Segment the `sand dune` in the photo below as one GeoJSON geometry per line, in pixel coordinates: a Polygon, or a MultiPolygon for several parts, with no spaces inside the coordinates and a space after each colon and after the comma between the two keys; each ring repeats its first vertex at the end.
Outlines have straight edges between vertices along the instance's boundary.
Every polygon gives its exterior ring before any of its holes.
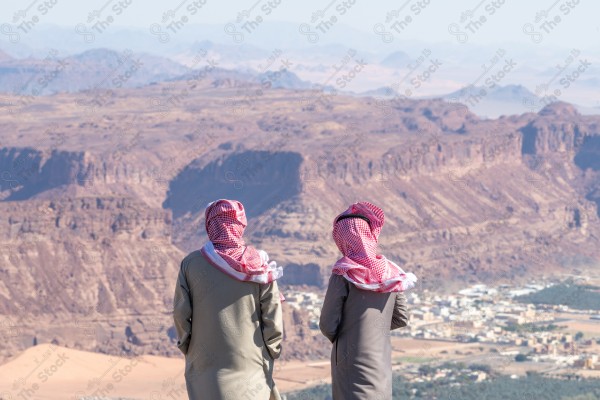
{"type": "MultiPolygon", "coordinates": [[[[67,399],[71,400],[109,398],[164,400],[171,399],[187,399],[183,373],[184,363],[183,358],[171,358],[147,355],[134,358],[114,356],[77,350],[49,344],[42,344],[29,348],[15,358],[0,366],[0,400],[37,399],[67,399]]],[[[320,384],[330,382],[329,359],[310,361],[277,361],[275,367],[275,381],[280,391],[284,393],[320,384]]],[[[406,356],[441,357],[440,351],[450,349],[466,349],[475,345],[430,341],[425,342],[404,338],[392,338],[393,350],[392,358],[406,356]]]]}
{"type": "MultiPolygon", "coordinates": [[[[147,399],[155,400],[178,399],[187,399],[183,373],[184,363],[183,358],[171,358],[145,355],[133,358],[125,355],[120,357],[77,350],[49,344],[41,344],[26,350],[15,358],[0,366],[0,400],[34,399],[71,400],[104,398],[147,399]]],[[[329,373],[329,361],[309,363],[292,361],[276,363],[276,381],[280,391],[284,392],[328,381],[329,373]]]]}
{"type": "MultiPolygon", "coordinates": [[[[63,400],[134,399],[154,400],[187,399],[184,376],[184,358],[171,358],[149,355],[132,358],[125,356],[114,356],[77,350],[49,344],[41,344],[27,349],[17,357],[0,366],[0,400],[57,399],[63,400]]],[[[491,363],[497,356],[490,355],[488,346],[480,343],[461,343],[429,340],[425,341],[408,338],[392,337],[392,358],[395,364],[393,370],[401,370],[411,363],[419,363],[419,359],[471,362],[482,357],[491,363]],[[462,350],[458,355],[454,355],[449,350],[462,350]]],[[[277,361],[275,367],[275,380],[280,392],[284,393],[330,382],[330,367],[328,359],[308,361],[277,361]]],[[[525,371],[513,371],[524,375],[525,371]]]]}
{"type": "Polygon", "coordinates": [[[113,356],[76,350],[48,344],[42,344],[30,348],[14,359],[0,366],[0,400],[27,399],[76,399],[97,397],[110,398],[153,399],[187,399],[183,374],[184,359],[150,356],[143,356],[134,358],[113,356]]]}

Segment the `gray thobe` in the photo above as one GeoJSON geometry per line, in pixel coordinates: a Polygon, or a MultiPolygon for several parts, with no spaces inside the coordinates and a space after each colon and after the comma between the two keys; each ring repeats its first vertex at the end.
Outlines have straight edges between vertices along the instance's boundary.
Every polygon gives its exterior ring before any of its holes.
{"type": "Polygon", "coordinates": [[[282,312],[277,283],[263,284],[239,281],[227,275],[210,264],[200,251],[194,251],[182,261],[175,291],[173,318],[178,337],[178,347],[185,356],[185,378],[189,398],[193,400],[258,400],[281,399],[272,377],[275,359],[280,355],[283,333],[282,312]]]}
{"type": "Polygon", "coordinates": [[[380,293],[358,289],[341,275],[333,274],[330,279],[319,322],[320,330],[333,344],[331,355],[332,392],[334,400],[392,400],[392,379],[390,331],[407,325],[408,317],[406,297],[401,293],[380,293]]]}

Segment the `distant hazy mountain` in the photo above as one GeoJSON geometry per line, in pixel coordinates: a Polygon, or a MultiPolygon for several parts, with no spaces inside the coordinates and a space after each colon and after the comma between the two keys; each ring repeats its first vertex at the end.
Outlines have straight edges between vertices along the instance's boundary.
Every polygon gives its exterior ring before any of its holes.
{"type": "MultiPolygon", "coordinates": [[[[501,115],[521,114],[527,112],[537,112],[546,105],[533,93],[525,87],[521,85],[507,85],[505,86],[497,86],[492,89],[481,86],[470,86],[442,96],[430,96],[427,98],[441,98],[451,103],[461,103],[466,105],[474,114],[485,117],[497,117],[501,115]]],[[[381,87],[376,89],[360,93],[359,96],[368,96],[386,98],[394,97],[398,95],[391,87],[381,87]]],[[[588,110],[587,114],[593,113],[588,110]]]]}
{"type": "MultiPolygon", "coordinates": [[[[58,50],[58,57],[63,58],[81,53],[92,48],[107,48],[119,51],[129,50],[139,54],[149,54],[170,59],[188,67],[199,52],[206,51],[208,57],[217,61],[219,67],[228,69],[265,71],[260,66],[265,64],[276,50],[281,50],[282,56],[294,64],[286,68],[305,80],[321,83],[331,75],[333,66],[339,66],[350,50],[356,54],[355,58],[363,60],[372,68],[381,68],[385,73],[369,72],[368,85],[364,74],[353,85],[356,91],[370,90],[390,84],[395,78],[392,74],[418,59],[425,49],[444,62],[443,72],[435,76],[433,85],[440,90],[427,90],[427,95],[443,93],[456,85],[464,84],[475,76],[480,68],[483,54],[494,54],[492,45],[481,45],[449,46],[445,43],[410,40],[397,41],[391,46],[371,31],[357,30],[347,26],[341,21],[325,34],[316,29],[314,23],[310,24],[314,35],[300,34],[299,23],[281,22],[269,17],[250,33],[239,23],[234,23],[239,36],[224,32],[224,23],[202,24],[192,20],[176,33],[169,31],[161,20],[162,14],[158,13],[149,19],[148,26],[136,28],[119,26],[120,20],[101,33],[95,33],[92,42],[86,42],[84,35],[74,33],[74,26],[79,23],[86,25],[85,14],[78,17],[68,26],[58,26],[41,23],[21,38],[19,44],[12,44],[7,40],[0,41],[0,50],[16,59],[45,58],[52,49],[58,50]],[[151,23],[160,27],[161,32],[149,30],[151,23]],[[161,41],[160,33],[169,35],[161,41]]],[[[530,89],[549,81],[556,72],[556,65],[564,61],[567,50],[556,47],[534,47],[512,43],[505,58],[518,60],[518,67],[504,83],[526,83],[530,89]]],[[[600,83],[597,56],[587,49],[581,49],[580,61],[575,61],[563,74],[572,74],[579,62],[589,59],[591,65],[560,99],[588,107],[597,107],[595,99],[600,83]]],[[[494,113],[495,106],[489,110],[475,103],[474,107],[477,112],[494,113]]],[[[297,17],[310,23],[311,11],[297,17]]],[[[484,106],[496,95],[503,97],[499,92],[484,100],[484,106]]],[[[133,78],[126,85],[144,84],[133,78]]],[[[562,76],[552,82],[559,89],[562,76]]],[[[232,17],[242,10],[231,9],[232,17]]],[[[514,112],[523,111],[513,106],[514,112]]],[[[509,92],[505,96],[516,97],[509,92]]]]}
{"type": "Polygon", "coordinates": [[[408,63],[411,61],[411,57],[403,51],[397,51],[390,54],[382,60],[380,64],[387,67],[394,68],[406,68],[408,63]]]}
{"type": "Polygon", "coordinates": [[[95,89],[114,89],[122,87],[141,87],[155,82],[209,79],[213,87],[234,87],[250,84],[262,85],[269,88],[308,89],[312,87],[312,83],[302,80],[294,73],[274,63],[268,67],[267,58],[263,50],[250,46],[245,47],[245,55],[235,54],[234,46],[216,45],[211,42],[198,42],[194,47],[195,51],[188,54],[190,58],[195,54],[194,58],[186,62],[187,67],[169,59],[147,54],[137,54],[106,49],[95,49],[64,58],[56,58],[49,56],[43,59],[14,59],[4,53],[0,53],[0,92],[28,95],[39,95],[95,89]],[[265,72],[258,72],[249,68],[237,69],[221,68],[219,60],[225,58],[232,61],[237,57],[241,59],[255,56],[265,72]]]}
{"type": "Polygon", "coordinates": [[[535,94],[530,91],[525,87],[521,85],[507,85],[505,86],[496,86],[492,89],[481,86],[469,86],[443,96],[442,97],[446,99],[467,99],[471,97],[484,97],[489,100],[502,101],[511,101],[520,100],[525,97],[535,97],[535,94]]]}
{"type": "Polygon", "coordinates": [[[279,71],[269,71],[259,74],[256,79],[259,82],[265,85],[269,84],[269,88],[303,89],[309,89],[314,86],[311,82],[306,81],[302,80],[295,74],[287,70],[283,70],[279,71]]]}
{"type": "Polygon", "coordinates": [[[474,114],[486,117],[497,117],[501,115],[520,114],[527,112],[535,112],[542,108],[544,105],[537,96],[525,87],[521,85],[513,85],[499,86],[497,85],[493,88],[478,86],[470,86],[440,97],[448,101],[461,103],[466,105],[474,114]]]}
{"type": "MultiPolygon", "coordinates": [[[[302,51],[291,52],[275,49],[269,52],[252,45],[238,45],[218,44],[207,40],[196,42],[193,46],[173,58],[179,61],[145,53],[134,53],[128,50],[118,51],[104,48],[88,50],[78,54],[61,58],[57,50],[51,50],[42,58],[15,58],[0,49],[0,92],[28,95],[43,95],[61,92],[77,92],[83,90],[141,87],[156,82],[196,79],[202,69],[210,69],[207,75],[213,87],[237,87],[249,84],[267,85],[271,88],[282,88],[299,90],[310,89],[315,86],[313,82],[320,82],[320,74],[328,74],[328,68],[300,77],[296,73],[310,67],[322,65],[300,55],[302,51]],[[285,66],[288,61],[292,70],[285,66]]],[[[538,111],[547,104],[523,85],[487,86],[469,86],[442,96],[429,96],[429,98],[440,97],[449,102],[465,104],[473,113],[483,117],[492,117],[538,111]]],[[[409,60],[408,55],[400,50],[388,55],[380,64],[393,68],[405,67],[409,60]]],[[[363,92],[356,95],[386,98],[394,97],[398,94],[387,85],[363,92]]],[[[579,107],[582,114],[598,114],[600,110],[590,105],[579,107]]],[[[345,49],[330,45],[329,50],[339,52],[345,49]]],[[[320,58],[327,57],[325,53],[317,52],[320,58]]]]}
{"type": "Polygon", "coordinates": [[[55,57],[55,53],[49,53],[44,59],[22,59],[0,58],[0,91],[28,95],[38,95],[94,89],[112,89],[124,87],[137,87],[173,78],[185,74],[188,68],[166,58],[145,54],[137,54],[126,51],[119,52],[107,49],[94,49],[72,56],[63,58],[55,57]]]}

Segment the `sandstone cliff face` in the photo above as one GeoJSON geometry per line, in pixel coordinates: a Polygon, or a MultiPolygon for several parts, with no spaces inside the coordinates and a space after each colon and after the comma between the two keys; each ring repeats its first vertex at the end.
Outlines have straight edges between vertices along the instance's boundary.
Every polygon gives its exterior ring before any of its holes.
{"type": "Polygon", "coordinates": [[[579,115],[573,106],[562,103],[553,103],[539,112],[540,118],[532,121],[521,129],[523,136],[523,154],[535,154],[539,155],[557,153],[572,152],[587,149],[583,145],[586,138],[598,135],[598,122],[596,117],[588,117],[579,115]]]}
{"type": "MultiPolygon", "coordinates": [[[[49,201],[40,200],[0,203],[0,244],[2,251],[0,294],[0,311],[3,333],[12,332],[11,340],[19,347],[31,344],[34,337],[43,341],[54,341],[71,346],[113,352],[132,347],[132,336],[149,351],[170,353],[167,331],[171,325],[170,310],[173,290],[172,281],[183,253],[171,244],[171,216],[169,211],[148,208],[142,203],[127,198],[78,198],[49,201]]],[[[7,346],[2,352],[15,351],[11,346],[7,346]]]]}
{"type": "Polygon", "coordinates": [[[541,110],[539,119],[530,123],[521,129],[523,136],[523,149],[524,159],[533,170],[542,171],[563,177],[573,185],[581,196],[596,203],[596,212],[600,214],[600,198],[596,195],[600,179],[600,122],[596,116],[583,116],[577,113],[573,106],[562,103],[554,103],[541,110]]]}
{"type": "MultiPolygon", "coordinates": [[[[352,202],[368,199],[384,208],[387,218],[381,238],[381,252],[419,275],[421,285],[449,290],[473,281],[506,282],[568,271],[577,273],[598,264],[600,178],[598,174],[599,117],[583,117],[564,104],[554,104],[539,113],[481,121],[463,108],[439,100],[378,102],[370,98],[318,97],[313,93],[272,90],[238,103],[239,89],[207,86],[192,92],[187,81],[158,86],[118,93],[92,113],[75,105],[77,99],[67,95],[52,97],[52,103],[25,107],[19,116],[0,116],[4,135],[0,152],[0,268],[0,327],[10,342],[5,355],[38,341],[63,340],[62,344],[93,350],[176,354],[169,310],[180,258],[204,244],[203,215],[205,204],[217,198],[237,198],[246,204],[249,218],[246,241],[266,250],[285,270],[282,286],[308,284],[322,289],[339,254],[331,238],[331,220],[352,202]],[[148,99],[159,99],[179,93],[173,109],[148,108],[148,99]]],[[[307,339],[306,321],[294,314],[287,314],[290,353],[303,358],[317,353],[318,339],[307,339]]]]}
{"type": "Polygon", "coordinates": [[[84,160],[85,156],[84,152],[49,151],[45,152],[34,148],[5,147],[0,149],[0,167],[4,173],[0,185],[0,190],[5,200],[24,200],[32,197],[44,191],[76,182],[77,176],[83,172],[85,168],[84,160]]]}
{"type": "Polygon", "coordinates": [[[0,221],[0,240],[13,240],[29,235],[35,235],[52,239],[61,239],[65,233],[73,234],[84,240],[98,240],[102,238],[117,236],[129,239],[147,239],[160,240],[168,244],[171,239],[171,214],[168,210],[152,209],[134,199],[128,198],[101,198],[75,198],[59,199],[52,201],[0,202],[0,207],[4,215],[9,217],[0,221]]]}

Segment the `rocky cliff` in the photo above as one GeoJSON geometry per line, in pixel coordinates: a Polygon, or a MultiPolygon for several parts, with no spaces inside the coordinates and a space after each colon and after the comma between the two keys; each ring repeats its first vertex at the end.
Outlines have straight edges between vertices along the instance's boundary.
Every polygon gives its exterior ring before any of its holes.
{"type": "MultiPolygon", "coordinates": [[[[18,347],[30,345],[34,340],[49,341],[54,340],[66,345],[115,353],[143,343],[150,350],[168,354],[171,349],[165,338],[171,323],[169,311],[172,300],[172,276],[177,273],[178,265],[183,253],[171,244],[171,213],[165,210],[151,209],[134,199],[97,197],[5,202],[0,203],[0,244],[2,251],[0,294],[0,310],[3,331],[18,347]]],[[[14,350],[10,345],[4,351],[14,350]]]]}

